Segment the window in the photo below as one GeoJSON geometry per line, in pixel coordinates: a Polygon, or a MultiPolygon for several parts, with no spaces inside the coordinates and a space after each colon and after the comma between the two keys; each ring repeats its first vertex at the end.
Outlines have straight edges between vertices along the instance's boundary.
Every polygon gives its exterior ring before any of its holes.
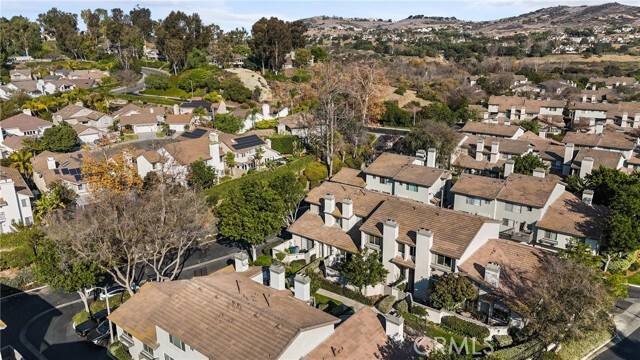
{"type": "Polygon", "coordinates": [[[409,247],[410,255],[413,256],[417,255],[416,254],[416,247],[410,246],[409,247]]]}
{"type": "Polygon", "coordinates": [[[398,252],[404,255],[405,251],[405,244],[399,243],[398,244],[398,252]]]}
{"type": "Polygon", "coordinates": [[[170,334],[169,333],[170,341],[171,343],[177,347],[184,351],[185,349],[185,343],[183,342],[179,339],[170,334]]]}
{"type": "Polygon", "coordinates": [[[451,268],[453,263],[453,259],[449,257],[442,255],[437,255],[436,262],[438,265],[443,266],[449,268],[451,268]]]}
{"type": "Polygon", "coordinates": [[[369,234],[367,234],[367,243],[381,247],[382,243],[382,238],[369,234]]]}
{"type": "Polygon", "coordinates": [[[387,179],[383,177],[380,177],[379,180],[380,184],[387,184],[387,179]]]}
{"type": "Polygon", "coordinates": [[[153,356],[153,349],[147,345],[143,343],[143,351],[153,356]]]}
{"type": "Polygon", "coordinates": [[[522,209],[522,207],[523,206],[510,203],[505,203],[505,210],[511,212],[517,213],[521,213],[522,209]]]}
{"type": "Polygon", "coordinates": [[[27,199],[21,199],[21,206],[23,207],[27,207],[27,199]]]}
{"type": "Polygon", "coordinates": [[[481,205],[481,203],[480,199],[472,197],[467,197],[466,199],[466,203],[470,205],[479,206],[481,205]]]}
{"type": "Polygon", "coordinates": [[[176,360],[172,358],[172,357],[165,353],[164,356],[164,360],[176,360]]]}
{"type": "Polygon", "coordinates": [[[418,186],[413,184],[406,184],[406,190],[414,192],[417,192],[418,190],[418,186]]]}
{"type": "Polygon", "coordinates": [[[557,233],[546,230],[544,232],[544,238],[550,239],[553,240],[557,240],[557,233]]]}
{"type": "Polygon", "coordinates": [[[526,208],[528,212],[531,212],[533,208],[531,206],[527,206],[526,208]]]}
{"type": "Polygon", "coordinates": [[[484,203],[485,205],[489,205],[491,202],[491,200],[486,200],[485,198],[484,203]]]}

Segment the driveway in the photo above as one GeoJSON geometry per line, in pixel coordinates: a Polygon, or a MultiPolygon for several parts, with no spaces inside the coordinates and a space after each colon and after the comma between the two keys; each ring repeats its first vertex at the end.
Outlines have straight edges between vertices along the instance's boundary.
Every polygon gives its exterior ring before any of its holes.
{"type": "Polygon", "coordinates": [[[613,340],[591,358],[597,360],[617,360],[638,359],[640,350],[640,287],[629,286],[629,298],[618,301],[617,306],[619,313],[615,316],[614,320],[616,324],[616,335],[613,340]]]}

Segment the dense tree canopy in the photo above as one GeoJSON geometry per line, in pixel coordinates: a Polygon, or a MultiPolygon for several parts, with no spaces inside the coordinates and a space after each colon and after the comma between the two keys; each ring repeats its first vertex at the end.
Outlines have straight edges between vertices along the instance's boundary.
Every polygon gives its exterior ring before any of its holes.
{"type": "Polygon", "coordinates": [[[217,176],[214,168],[206,164],[204,160],[198,159],[189,165],[189,172],[187,176],[187,181],[190,186],[199,190],[206,189],[216,184],[217,176]]]}
{"type": "Polygon", "coordinates": [[[78,137],[76,132],[71,126],[64,122],[59,125],[46,129],[41,140],[44,149],[55,152],[67,152],[73,148],[78,142],[78,137]]]}
{"type": "Polygon", "coordinates": [[[340,266],[340,271],[347,279],[349,283],[358,288],[360,292],[367,286],[373,286],[382,282],[385,281],[388,271],[381,262],[379,253],[375,251],[369,251],[367,248],[353,255],[350,260],[348,260],[340,266]]]}

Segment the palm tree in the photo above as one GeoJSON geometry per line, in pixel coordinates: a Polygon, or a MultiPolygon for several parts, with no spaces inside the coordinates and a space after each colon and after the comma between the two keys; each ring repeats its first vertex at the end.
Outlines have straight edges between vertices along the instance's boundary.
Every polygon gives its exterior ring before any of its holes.
{"type": "Polygon", "coordinates": [[[28,149],[24,148],[18,151],[13,153],[8,156],[11,161],[10,167],[18,170],[22,174],[26,176],[32,174],[33,170],[30,160],[34,154],[28,149]]]}
{"type": "Polygon", "coordinates": [[[35,203],[34,214],[37,218],[41,220],[47,214],[58,208],[66,208],[64,201],[60,197],[57,192],[51,191],[47,193],[42,195],[35,203]]]}
{"type": "Polygon", "coordinates": [[[232,152],[230,151],[226,153],[225,158],[225,162],[230,171],[231,176],[234,176],[234,169],[236,165],[235,160],[235,154],[232,152]]]}
{"type": "Polygon", "coordinates": [[[255,151],[255,155],[253,157],[254,165],[258,171],[259,169],[260,171],[260,166],[264,153],[264,149],[260,146],[258,147],[257,147],[255,151]]]}

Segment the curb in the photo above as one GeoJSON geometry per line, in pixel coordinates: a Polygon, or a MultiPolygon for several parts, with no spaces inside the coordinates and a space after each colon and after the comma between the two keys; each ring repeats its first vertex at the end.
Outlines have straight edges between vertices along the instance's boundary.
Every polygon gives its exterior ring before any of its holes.
{"type": "Polygon", "coordinates": [[[36,288],[23,291],[17,293],[2,297],[1,300],[3,300],[11,298],[17,296],[34,292],[44,289],[48,287],[48,285],[44,285],[36,288]]]}
{"type": "Polygon", "coordinates": [[[630,287],[639,288],[640,290],[640,285],[637,285],[628,283],[626,284],[630,287]]]}
{"type": "Polygon", "coordinates": [[[590,359],[593,355],[599,352],[599,351],[610,343],[612,343],[613,340],[616,336],[615,332],[614,334],[610,340],[600,345],[587,354],[580,359],[582,360],[586,360],[590,359]]]}

